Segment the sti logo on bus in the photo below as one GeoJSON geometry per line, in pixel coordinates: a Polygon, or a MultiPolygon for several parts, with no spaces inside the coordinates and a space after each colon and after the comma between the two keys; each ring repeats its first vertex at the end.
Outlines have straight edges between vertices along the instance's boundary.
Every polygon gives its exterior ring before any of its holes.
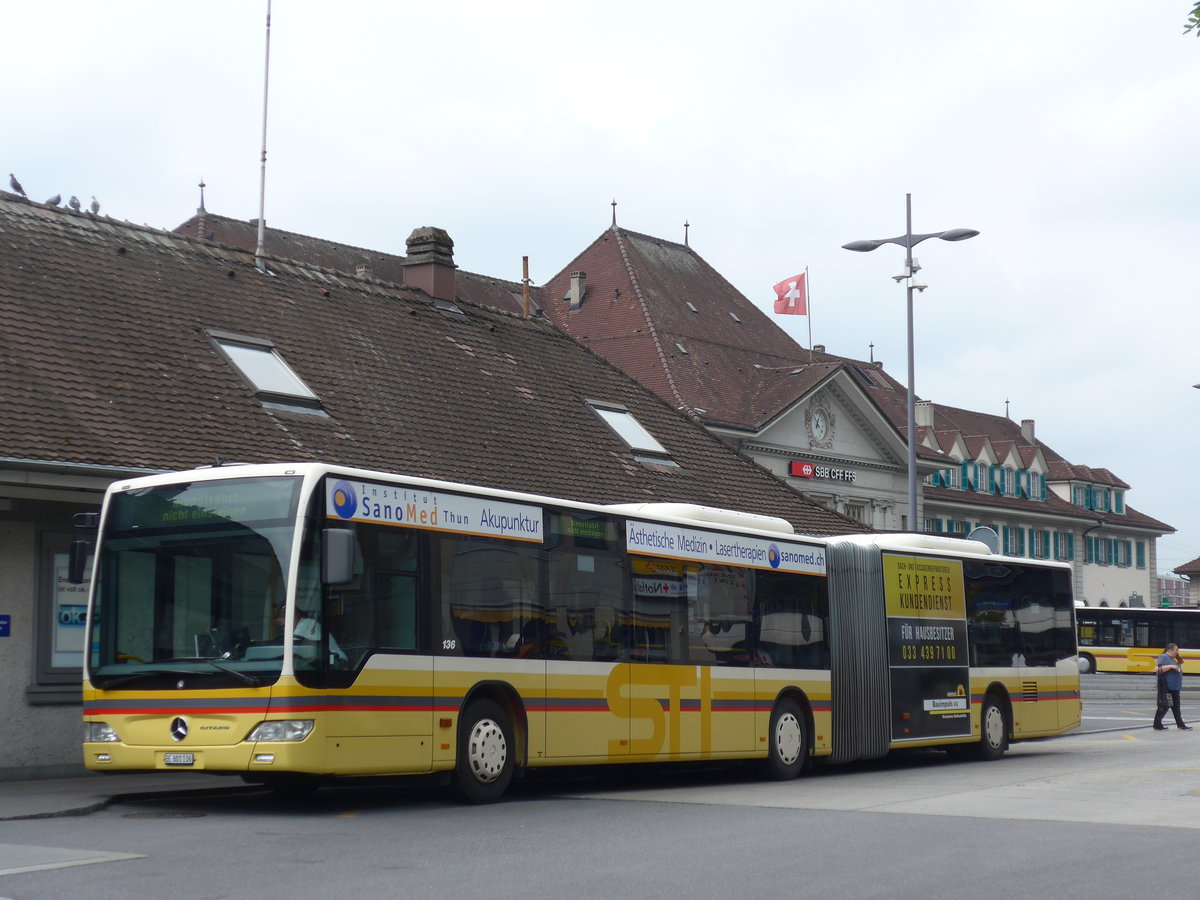
{"type": "Polygon", "coordinates": [[[332,497],[333,506],[338,515],[344,519],[352,519],[357,509],[358,504],[356,492],[351,484],[344,480],[340,480],[334,486],[332,497]]]}

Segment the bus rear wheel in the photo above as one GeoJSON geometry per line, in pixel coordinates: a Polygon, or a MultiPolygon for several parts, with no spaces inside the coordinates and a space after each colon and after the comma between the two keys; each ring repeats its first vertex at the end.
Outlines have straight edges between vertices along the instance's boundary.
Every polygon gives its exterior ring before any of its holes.
{"type": "Polygon", "coordinates": [[[801,774],[807,759],[808,746],[804,713],[794,699],[786,698],[778,702],[772,714],[769,729],[769,751],[765,769],[767,776],[778,781],[792,779],[801,774]]]}
{"type": "Polygon", "coordinates": [[[1091,674],[1096,672],[1096,666],[1095,659],[1089,654],[1084,653],[1079,655],[1078,660],[1078,669],[1081,674],[1091,674]]]}
{"type": "Polygon", "coordinates": [[[514,773],[514,744],[511,724],[503,708],[494,700],[482,699],[471,702],[460,719],[457,758],[452,783],[455,793],[466,802],[478,804],[495,802],[505,793],[514,773]]]}
{"type": "Polygon", "coordinates": [[[989,693],[985,698],[981,712],[980,728],[981,734],[979,743],[974,746],[974,756],[978,759],[987,761],[1000,759],[1008,748],[1008,720],[1005,710],[996,695],[989,693]]]}

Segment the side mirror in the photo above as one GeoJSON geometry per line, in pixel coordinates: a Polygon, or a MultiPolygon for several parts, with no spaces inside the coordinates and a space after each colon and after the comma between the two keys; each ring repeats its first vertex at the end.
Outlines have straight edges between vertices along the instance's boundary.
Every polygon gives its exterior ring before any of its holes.
{"type": "Polygon", "coordinates": [[[327,528],[322,531],[322,582],[327,585],[348,585],[354,578],[355,544],[356,538],[354,532],[348,529],[336,528],[327,528]]]}
{"type": "Polygon", "coordinates": [[[91,542],[84,540],[71,541],[69,553],[68,580],[71,584],[83,584],[88,557],[91,551],[91,542]]]}

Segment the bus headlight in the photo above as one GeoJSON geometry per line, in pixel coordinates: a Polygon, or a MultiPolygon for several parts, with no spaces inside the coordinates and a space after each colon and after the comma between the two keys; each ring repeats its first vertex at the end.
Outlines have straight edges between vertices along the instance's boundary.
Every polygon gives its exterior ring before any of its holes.
{"type": "Polygon", "coordinates": [[[94,722],[90,721],[84,723],[84,742],[118,742],[120,738],[112,727],[104,722],[94,722]]]}
{"type": "Polygon", "coordinates": [[[313,720],[282,720],[280,721],[266,721],[259,724],[249,733],[246,740],[252,742],[262,741],[273,742],[295,742],[304,740],[312,730],[314,725],[313,720]]]}

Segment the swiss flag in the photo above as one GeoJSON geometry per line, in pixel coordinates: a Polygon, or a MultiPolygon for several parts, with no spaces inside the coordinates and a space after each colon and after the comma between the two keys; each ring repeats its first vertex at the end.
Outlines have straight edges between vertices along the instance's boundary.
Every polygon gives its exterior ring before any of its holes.
{"type": "Polygon", "coordinates": [[[776,297],[773,311],[777,314],[807,315],[807,298],[805,272],[777,283],[773,286],[776,297]]]}

